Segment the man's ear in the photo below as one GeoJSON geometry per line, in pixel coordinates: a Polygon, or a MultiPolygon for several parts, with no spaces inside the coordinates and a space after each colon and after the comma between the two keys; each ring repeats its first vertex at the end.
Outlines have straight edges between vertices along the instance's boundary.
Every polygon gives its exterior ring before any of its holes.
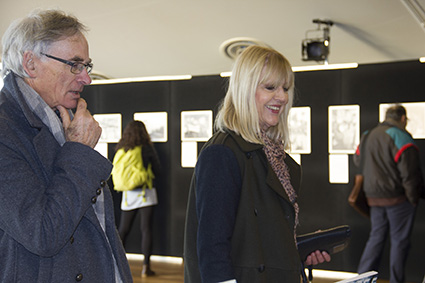
{"type": "Polygon", "coordinates": [[[406,128],[407,124],[407,122],[408,120],[406,115],[402,115],[400,121],[401,124],[403,128],[406,128]]]}
{"type": "Polygon", "coordinates": [[[29,51],[25,51],[23,55],[23,67],[26,73],[32,78],[34,78],[36,75],[36,65],[34,60],[34,56],[33,52],[29,51]]]}

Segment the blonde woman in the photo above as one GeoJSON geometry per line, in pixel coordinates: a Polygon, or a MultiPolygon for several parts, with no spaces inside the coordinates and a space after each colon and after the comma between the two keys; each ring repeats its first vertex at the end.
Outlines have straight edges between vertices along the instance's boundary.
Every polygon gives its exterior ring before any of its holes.
{"type": "MultiPolygon", "coordinates": [[[[287,117],[292,104],[294,93],[294,76],[290,64],[285,57],[273,49],[251,46],[242,52],[237,59],[230,79],[228,91],[215,121],[216,132],[201,152],[194,173],[190,189],[186,221],[184,254],[185,266],[185,282],[300,282],[301,264],[295,241],[299,210],[297,202],[297,192],[299,188],[301,175],[300,167],[284,150],[289,145],[287,117]]],[[[307,258],[306,265],[315,264],[330,260],[329,254],[316,251],[307,258]]]]}

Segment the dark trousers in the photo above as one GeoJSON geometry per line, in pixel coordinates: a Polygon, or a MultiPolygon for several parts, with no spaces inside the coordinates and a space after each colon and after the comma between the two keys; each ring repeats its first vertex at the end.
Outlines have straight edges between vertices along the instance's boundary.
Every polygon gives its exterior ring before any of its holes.
{"type": "Polygon", "coordinates": [[[149,265],[150,263],[150,258],[152,251],[152,224],[153,210],[154,206],[148,206],[141,208],[137,209],[128,211],[121,211],[121,215],[119,229],[119,234],[123,242],[128,234],[137,214],[140,213],[140,227],[142,236],[141,240],[141,244],[142,252],[144,255],[144,264],[149,265]]]}
{"type": "Polygon", "coordinates": [[[371,231],[360,261],[358,268],[358,273],[362,273],[373,270],[379,272],[378,268],[381,260],[387,236],[389,235],[391,243],[390,254],[390,283],[396,283],[404,282],[405,278],[405,266],[410,246],[410,238],[415,216],[415,207],[407,201],[393,206],[379,207],[371,207],[371,231]]]}

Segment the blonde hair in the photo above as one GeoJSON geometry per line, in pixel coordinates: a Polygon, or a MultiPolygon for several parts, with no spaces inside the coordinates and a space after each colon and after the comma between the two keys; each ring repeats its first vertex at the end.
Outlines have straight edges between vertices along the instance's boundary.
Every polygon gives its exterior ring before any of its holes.
{"type": "Polygon", "coordinates": [[[285,148],[289,146],[289,131],[287,122],[289,111],[292,106],[294,94],[294,75],[289,61],[282,55],[274,49],[257,46],[250,46],[243,51],[237,58],[230,78],[228,90],[219,111],[215,121],[215,126],[216,130],[223,132],[227,130],[231,130],[240,135],[244,139],[249,142],[260,144],[264,144],[261,136],[261,132],[255,98],[256,89],[259,84],[267,83],[277,86],[283,84],[288,90],[288,102],[282,114],[279,118],[279,123],[275,126],[270,127],[266,133],[268,137],[275,141],[280,141],[284,144],[285,148]]]}

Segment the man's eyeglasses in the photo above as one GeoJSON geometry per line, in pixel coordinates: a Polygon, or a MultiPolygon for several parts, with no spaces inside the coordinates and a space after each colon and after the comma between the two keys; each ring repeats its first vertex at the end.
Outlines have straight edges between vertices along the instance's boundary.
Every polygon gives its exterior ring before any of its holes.
{"type": "Polygon", "coordinates": [[[63,59],[47,54],[41,52],[41,54],[47,57],[58,61],[68,65],[71,66],[71,70],[70,68],[71,73],[76,74],[80,74],[85,68],[87,72],[89,74],[90,74],[93,68],[93,64],[91,63],[85,64],[81,62],[74,62],[63,59]]]}

